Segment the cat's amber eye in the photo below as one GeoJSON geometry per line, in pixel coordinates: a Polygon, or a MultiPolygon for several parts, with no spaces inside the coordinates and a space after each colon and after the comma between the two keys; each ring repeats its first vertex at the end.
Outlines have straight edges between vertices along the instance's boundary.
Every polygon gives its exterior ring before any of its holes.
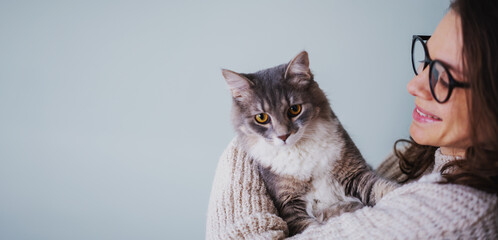
{"type": "Polygon", "coordinates": [[[256,114],[255,119],[256,121],[261,124],[265,124],[269,123],[269,118],[268,114],[264,113],[261,113],[257,115],[256,114]]]}
{"type": "Polygon", "coordinates": [[[296,104],[298,105],[293,105],[288,109],[288,113],[289,117],[294,117],[300,114],[302,109],[302,108],[301,104],[296,104]]]}

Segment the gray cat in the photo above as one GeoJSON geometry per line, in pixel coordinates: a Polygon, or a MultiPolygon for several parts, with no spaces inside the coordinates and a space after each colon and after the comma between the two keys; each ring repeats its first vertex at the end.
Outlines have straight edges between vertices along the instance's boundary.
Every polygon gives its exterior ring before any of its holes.
{"type": "Polygon", "coordinates": [[[397,186],[396,184],[378,177],[367,164],[331,109],[327,98],[314,79],[309,67],[308,53],[303,51],[288,63],[250,74],[242,74],[223,69],[222,73],[231,91],[233,99],[232,120],[240,142],[244,149],[256,162],[265,185],[281,217],[287,222],[290,236],[299,233],[311,224],[319,224],[333,216],[359,209],[366,205],[372,205],[385,194],[397,186]]]}

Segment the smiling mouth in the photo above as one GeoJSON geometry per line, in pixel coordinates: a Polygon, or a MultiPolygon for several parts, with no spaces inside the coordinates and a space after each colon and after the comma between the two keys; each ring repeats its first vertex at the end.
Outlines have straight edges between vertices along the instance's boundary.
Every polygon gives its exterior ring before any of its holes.
{"type": "Polygon", "coordinates": [[[442,119],[436,116],[435,116],[421,112],[417,106],[416,111],[420,116],[427,118],[430,118],[436,120],[440,120],[438,121],[442,120],[442,119]]]}

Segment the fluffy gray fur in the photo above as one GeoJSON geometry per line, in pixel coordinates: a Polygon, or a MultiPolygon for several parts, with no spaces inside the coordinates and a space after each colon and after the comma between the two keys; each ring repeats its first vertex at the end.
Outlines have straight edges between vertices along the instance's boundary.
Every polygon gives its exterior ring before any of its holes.
{"type": "Polygon", "coordinates": [[[396,184],[378,177],[366,163],[359,151],[333,112],[325,95],[316,82],[309,68],[308,52],[303,51],[288,63],[250,74],[243,74],[223,69],[222,73],[231,91],[233,99],[232,121],[240,142],[249,155],[255,159],[268,192],[275,204],[280,216],[287,222],[290,236],[299,233],[312,224],[319,224],[331,217],[342,213],[356,210],[366,205],[373,205],[385,194],[397,186],[396,184]],[[263,113],[267,114],[269,119],[267,123],[256,122],[255,116],[263,113]],[[289,107],[301,105],[301,111],[296,117],[289,113],[289,107]]]}

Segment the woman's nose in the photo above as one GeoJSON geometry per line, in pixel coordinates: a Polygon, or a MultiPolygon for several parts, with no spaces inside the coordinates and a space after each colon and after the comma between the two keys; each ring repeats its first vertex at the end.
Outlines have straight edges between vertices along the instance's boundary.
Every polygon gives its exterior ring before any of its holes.
{"type": "Polygon", "coordinates": [[[427,100],[431,100],[432,98],[429,85],[429,72],[429,67],[427,67],[423,72],[417,75],[415,75],[407,85],[407,89],[410,94],[416,97],[419,97],[427,100]]]}

